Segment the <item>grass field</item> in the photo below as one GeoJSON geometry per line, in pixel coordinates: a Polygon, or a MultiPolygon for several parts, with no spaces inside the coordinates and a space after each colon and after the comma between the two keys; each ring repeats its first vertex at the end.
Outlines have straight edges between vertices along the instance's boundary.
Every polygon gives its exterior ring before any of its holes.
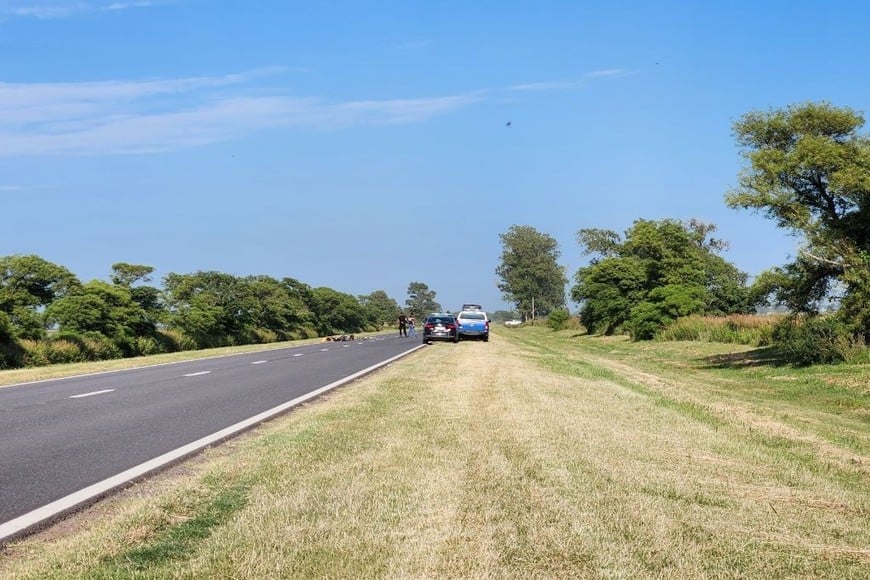
{"type": "Polygon", "coordinates": [[[799,369],[773,365],[764,351],[742,346],[691,342],[633,343],[617,338],[596,338],[532,327],[497,330],[489,343],[437,344],[116,496],[36,536],[7,547],[0,558],[1,578],[870,578],[870,367],[856,365],[799,369]]]}

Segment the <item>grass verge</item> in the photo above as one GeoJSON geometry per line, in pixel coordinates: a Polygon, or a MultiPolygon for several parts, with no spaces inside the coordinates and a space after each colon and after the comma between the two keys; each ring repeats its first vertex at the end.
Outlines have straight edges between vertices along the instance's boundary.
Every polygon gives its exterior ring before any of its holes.
{"type": "Polygon", "coordinates": [[[495,331],[489,343],[437,344],[374,374],[73,517],[58,528],[9,546],[0,560],[0,576],[7,578],[660,578],[713,577],[780,578],[866,578],[870,559],[867,394],[861,368],[831,373],[717,362],[717,357],[754,356],[750,350],[732,346],[661,343],[642,345],[533,328],[495,331]]]}

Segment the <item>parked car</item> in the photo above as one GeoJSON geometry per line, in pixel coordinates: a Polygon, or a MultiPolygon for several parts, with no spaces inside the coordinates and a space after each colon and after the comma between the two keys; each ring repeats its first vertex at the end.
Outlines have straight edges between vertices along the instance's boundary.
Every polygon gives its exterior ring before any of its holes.
{"type": "Polygon", "coordinates": [[[443,340],[450,341],[455,343],[459,341],[458,325],[455,317],[449,314],[436,313],[438,314],[430,314],[426,319],[423,325],[423,343],[428,344],[436,340],[443,340]]]}
{"type": "Polygon", "coordinates": [[[520,320],[516,319],[512,319],[512,320],[505,321],[504,324],[507,327],[517,327],[522,325],[524,323],[520,320]]]}
{"type": "Polygon", "coordinates": [[[463,310],[457,315],[458,333],[460,340],[464,339],[475,338],[487,341],[489,337],[490,323],[485,312],[478,310],[463,310]]]}

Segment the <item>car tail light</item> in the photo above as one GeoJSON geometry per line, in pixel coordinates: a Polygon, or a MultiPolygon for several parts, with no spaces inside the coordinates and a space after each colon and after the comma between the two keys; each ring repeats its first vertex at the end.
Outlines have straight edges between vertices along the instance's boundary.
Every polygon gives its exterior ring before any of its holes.
{"type": "Polygon", "coordinates": [[[485,328],[487,332],[490,330],[490,323],[491,322],[487,321],[485,323],[485,328]]]}
{"type": "Polygon", "coordinates": [[[426,323],[424,327],[426,329],[430,329],[430,330],[434,328],[434,324],[430,323],[426,323]]]}

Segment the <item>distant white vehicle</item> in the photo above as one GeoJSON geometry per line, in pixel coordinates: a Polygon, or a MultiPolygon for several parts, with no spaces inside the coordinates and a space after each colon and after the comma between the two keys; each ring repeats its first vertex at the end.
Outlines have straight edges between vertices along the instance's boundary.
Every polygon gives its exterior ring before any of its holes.
{"type": "Polygon", "coordinates": [[[511,320],[505,321],[504,325],[507,327],[516,327],[522,325],[523,322],[520,320],[515,319],[511,320]]]}

